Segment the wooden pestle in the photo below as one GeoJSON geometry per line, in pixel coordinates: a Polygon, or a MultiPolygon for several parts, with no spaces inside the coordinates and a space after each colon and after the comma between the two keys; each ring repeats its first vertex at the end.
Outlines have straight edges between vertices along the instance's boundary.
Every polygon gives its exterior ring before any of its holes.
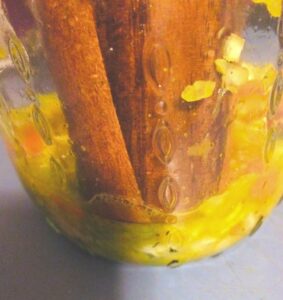
{"type": "Polygon", "coordinates": [[[118,120],[112,98],[97,35],[94,16],[93,8],[89,0],[42,0],[38,1],[40,16],[42,20],[42,31],[51,72],[55,80],[60,98],[68,121],[70,136],[73,143],[73,149],[76,155],[78,168],[78,175],[83,193],[86,199],[90,199],[94,194],[105,193],[127,197],[132,203],[141,203],[140,195],[118,120]]]}
{"type": "MultiPolygon", "coordinates": [[[[139,186],[143,189],[140,191],[145,191],[146,179],[145,157],[146,153],[146,120],[145,118],[147,101],[145,97],[145,84],[143,76],[142,63],[142,54],[144,42],[144,32],[140,31],[140,25],[146,22],[145,18],[147,11],[143,1],[129,0],[92,0],[95,6],[98,34],[113,97],[123,134],[126,144],[139,186]]],[[[146,193],[142,193],[144,197],[146,193]]]]}
{"type": "MultiPolygon", "coordinates": [[[[221,87],[221,77],[216,73],[214,61],[222,56],[222,47],[224,39],[232,32],[239,33],[243,27],[243,17],[237,13],[244,7],[243,0],[216,0],[188,1],[183,0],[173,1],[159,1],[153,0],[149,18],[154,25],[150,30],[152,35],[156,42],[160,39],[171,58],[171,84],[169,83],[165,96],[168,100],[168,123],[175,136],[175,153],[168,167],[168,172],[178,185],[180,200],[178,210],[185,210],[196,205],[204,199],[218,192],[220,178],[223,166],[223,161],[225,157],[226,139],[230,117],[231,108],[233,100],[231,94],[227,93],[220,98],[218,91],[221,87]],[[217,83],[215,92],[210,98],[194,103],[189,104],[181,101],[178,97],[186,85],[192,84],[198,80],[210,80],[217,83]],[[160,30],[164,24],[168,24],[165,30],[160,30]]],[[[152,175],[157,166],[153,158],[147,165],[152,168],[152,175]]],[[[148,93],[151,98],[150,104],[154,102],[154,93],[148,88],[148,93]]],[[[149,193],[153,194],[156,188],[153,184],[149,193]]],[[[155,108],[152,104],[151,112],[155,108]]],[[[156,181],[160,180],[157,176],[156,181]]]]}
{"type": "MultiPolygon", "coordinates": [[[[189,104],[181,100],[180,96],[184,88],[198,80],[215,81],[218,89],[220,85],[214,66],[214,61],[217,57],[219,44],[217,34],[222,26],[221,21],[222,7],[223,0],[186,1],[182,0],[170,1],[161,2],[152,0],[152,9],[150,9],[150,20],[156,24],[151,30],[151,34],[156,43],[160,40],[163,46],[170,55],[171,67],[171,78],[164,96],[168,103],[168,114],[166,120],[175,137],[175,152],[171,162],[167,167],[169,175],[176,181],[176,192],[180,198],[179,209],[184,210],[194,206],[204,199],[217,191],[219,177],[222,167],[222,154],[225,146],[226,130],[226,117],[230,111],[226,101],[221,105],[218,116],[213,114],[217,104],[217,92],[209,98],[198,102],[189,104]],[[158,29],[164,23],[168,24],[164,31],[158,29]]],[[[158,166],[153,156],[147,166],[153,170],[158,166]]],[[[150,103],[154,102],[155,93],[148,87],[148,94],[151,99],[150,103]]],[[[152,195],[157,186],[151,185],[148,193],[152,195]]],[[[162,180],[156,176],[155,182],[162,180]]],[[[152,105],[151,110],[155,109],[152,105]]]]}
{"type": "Polygon", "coordinates": [[[211,98],[192,104],[184,103],[180,98],[183,89],[198,80],[215,80],[220,89],[220,77],[216,73],[213,61],[221,55],[220,47],[221,43],[217,37],[221,27],[234,20],[234,16],[242,0],[204,0],[200,1],[184,0],[144,0],[140,1],[132,0],[93,0],[96,8],[97,29],[115,104],[129,153],[143,197],[147,202],[157,206],[166,207],[158,195],[160,183],[169,175],[177,183],[166,191],[182,199],[178,206],[181,211],[195,205],[205,197],[217,192],[219,179],[222,169],[225,146],[227,121],[230,109],[229,95],[224,95],[217,115],[212,112],[217,111],[218,97],[216,92],[211,98]],[[164,164],[157,159],[152,140],[159,126],[164,128],[164,124],[171,132],[172,142],[165,141],[163,145],[169,152],[172,147],[172,158],[164,164]],[[190,155],[190,148],[202,148],[203,155],[190,155]],[[165,101],[167,106],[161,106],[165,104],[159,101],[165,101]]]}

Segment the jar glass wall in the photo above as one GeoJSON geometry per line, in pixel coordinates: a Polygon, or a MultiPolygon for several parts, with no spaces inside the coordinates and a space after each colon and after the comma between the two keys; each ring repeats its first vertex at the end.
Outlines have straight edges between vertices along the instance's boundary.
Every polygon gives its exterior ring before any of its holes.
{"type": "Polygon", "coordinates": [[[282,1],[222,0],[185,1],[73,0],[64,1],[50,0],[2,0],[0,10],[0,129],[12,160],[25,187],[34,201],[44,213],[50,225],[91,253],[117,260],[146,264],[173,266],[219,253],[256,231],[278,202],[283,192],[283,102],[282,1]]]}

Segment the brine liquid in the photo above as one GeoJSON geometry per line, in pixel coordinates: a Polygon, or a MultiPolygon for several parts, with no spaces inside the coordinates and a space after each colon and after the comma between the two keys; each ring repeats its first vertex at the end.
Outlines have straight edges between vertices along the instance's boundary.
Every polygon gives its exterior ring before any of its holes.
{"type": "Polygon", "coordinates": [[[116,259],[149,264],[178,264],[219,253],[239,240],[255,231],[276,204],[283,192],[283,142],[278,134],[268,130],[265,116],[269,97],[261,95],[258,83],[249,83],[255,85],[244,88],[235,110],[235,117],[229,129],[226,166],[223,172],[223,187],[221,193],[202,201],[200,205],[185,213],[167,215],[155,208],[129,206],[125,200],[105,195],[98,197],[87,203],[80,198],[76,181],[75,157],[72,152],[65,121],[56,95],[38,95],[40,110],[36,105],[8,111],[10,121],[2,126],[7,130],[13,130],[13,134],[6,139],[12,157],[23,182],[35,201],[47,214],[49,222],[65,233],[73,240],[92,253],[116,259]],[[106,205],[109,210],[118,210],[122,214],[129,210],[136,213],[138,224],[107,219],[97,215],[95,210],[106,205]],[[53,139],[49,147],[44,140],[53,139]]]}

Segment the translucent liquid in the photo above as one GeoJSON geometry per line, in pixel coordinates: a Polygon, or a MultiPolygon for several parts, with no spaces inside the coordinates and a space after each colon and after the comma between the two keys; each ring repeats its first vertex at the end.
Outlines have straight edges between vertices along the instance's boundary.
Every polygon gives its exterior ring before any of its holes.
{"type": "MultiPolygon", "coordinates": [[[[219,253],[239,240],[255,231],[269,213],[283,193],[283,173],[283,143],[279,136],[274,136],[267,126],[266,113],[269,106],[269,94],[264,95],[263,83],[259,81],[250,82],[237,93],[238,100],[235,109],[235,117],[229,128],[225,163],[221,183],[221,192],[217,195],[203,200],[201,204],[188,212],[169,215],[155,208],[129,204],[126,199],[119,199],[109,195],[101,195],[88,202],[81,199],[76,181],[75,157],[72,152],[66,126],[59,102],[55,95],[38,95],[40,110],[34,105],[8,111],[13,129],[12,137],[6,139],[12,157],[25,186],[34,200],[45,212],[50,223],[90,252],[118,260],[157,265],[175,265],[219,253]],[[128,222],[123,222],[100,216],[104,214],[111,216],[115,219],[117,215],[127,217],[127,213],[132,219],[128,222]],[[53,144],[47,146],[41,134],[49,134],[53,144]],[[35,126],[34,113],[39,113],[38,122],[35,126]],[[49,130],[43,127],[48,124],[49,130]]],[[[5,123],[4,128],[8,129],[5,123]]]]}

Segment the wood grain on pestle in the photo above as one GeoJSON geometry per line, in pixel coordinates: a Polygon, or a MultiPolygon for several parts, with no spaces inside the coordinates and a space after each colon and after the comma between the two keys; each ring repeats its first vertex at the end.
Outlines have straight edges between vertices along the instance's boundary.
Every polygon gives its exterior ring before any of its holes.
{"type": "Polygon", "coordinates": [[[114,101],[130,158],[135,170],[136,177],[139,185],[145,190],[146,170],[145,161],[147,137],[145,136],[146,126],[147,101],[145,91],[145,85],[142,66],[142,54],[144,43],[145,34],[143,24],[146,24],[147,8],[145,1],[127,0],[114,1],[108,0],[92,0],[95,7],[97,24],[97,29],[101,47],[111,88],[114,101]]]}
{"type": "Polygon", "coordinates": [[[107,193],[126,197],[135,203],[141,203],[139,190],[126,148],[113,102],[96,31],[93,8],[89,0],[44,0],[39,2],[44,37],[49,63],[68,122],[70,135],[73,142],[73,149],[76,155],[78,168],[78,176],[84,196],[88,199],[97,193],[107,193]]]}
{"type": "Polygon", "coordinates": [[[204,0],[200,1],[182,0],[140,0],[122,0],[118,1],[106,0],[93,0],[96,10],[97,28],[115,105],[131,160],[145,201],[160,207],[164,206],[158,193],[161,182],[169,175],[176,183],[176,196],[181,200],[178,205],[179,210],[187,210],[209,195],[217,192],[223,161],[230,106],[229,95],[224,95],[218,110],[219,100],[216,92],[211,98],[192,104],[185,103],[180,98],[183,89],[197,80],[213,80],[217,82],[217,87],[220,88],[220,78],[214,69],[214,60],[220,56],[221,41],[217,38],[221,28],[228,23],[233,28],[238,7],[244,5],[242,0],[204,0]],[[171,131],[172,143],[165,141],[162,146],[171,153],[166,163],[159,161],[152,141],[157,127],[165,125],[171,131]],[[202,155],[192,154],[191,148],[203,145],[206,150],[202,155]],[[158,104],[165,100],[167,107],[160,113],[158,104]],[[216,115],[213,111],[220,111],[216,115]]]}

